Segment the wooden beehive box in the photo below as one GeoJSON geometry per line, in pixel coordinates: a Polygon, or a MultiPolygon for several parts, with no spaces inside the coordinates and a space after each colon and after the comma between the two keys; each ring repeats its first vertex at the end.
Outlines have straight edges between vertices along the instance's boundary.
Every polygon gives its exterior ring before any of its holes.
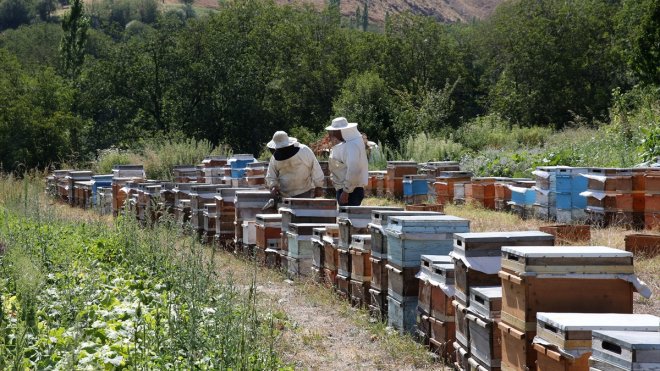
{"type": "Polygon", "coordinates": [[[455,270],[456,299],[464,306],[469,305],[469,291],[471,286],[495,286],[500,284],[500,279],[497,274],[501,266],[501,247],[506,245],[517,246],[535,244],[551,247],[554,243],[554,236],[538,231],[524,231],[520,232],[493,232],[471,233],[455,233],[453,250],[450,255],[454,258],[455,270]]]}
{"type": "MultiPolygon", "coordinates": [[[[372,278],[372,268],[370,258],[370,247],[371,235],[363,234],[353,234],[349,252],[351,255],[351,281],[370,282],[372,278]]],[[[361,300],[365,300],[363,294],[361,300]]]]}
{"type": "Polygon", "coordinates": [[[463,347],[458,341],[458,340],[453,342],[453,346],[455,350],[455,358],[454,369],[458,371],[470,371],[469,360],[469,350],[467,347],[463,347]]]}
{"type": "Polygon", "coordinates": [[[397,330],[401,334],[413,334],[416,326],[416,321],[417,297],[407,297],[402,300],[398,300],[390,295],[388,295],[388,325],[397,330]]]}
{"type": "Polygon", "coordinates": [[[421,261],[421,255],[445,255],[452,251],[453,245],[453,233],[469,232],[469,221],[465,219],[447,215],[432,216],[395,216],[391,217],[385,231],[387,235],[388,243],[387,259],[390,264],[402,267],[410,267],[419,266],[421,261]]]}
{"type": "Polygon", "coordinates": [[[430,314],[432,306],[432,289],[434,285],[432,280],[434,264],[439,264],[443,263],[448,264],[451,260],[447,255],[422,255],[422,259],[421,268],[417,276],[419,283],[418,297],[419,307],[425,314],[430,314]]]}
{"type": "Polygon", "coordinates": [[[372,235],[372,255],[376,257],[385,258],[387,257],[387,238],[385,234],[384,229],[389,222],[389,217],[407,215],[443,215],[440,213],[425,211],[405,211],[401,209],[399,210],[373,210],[371,216],[371,223],[369,223],[368,228],[372,235]]]}
{"type": "Polygon", "coordinates": [[[636,255],[642,255],[647,257],[651,257],[660,254],[660,235],[634,233],[625,236],[625,247],[626,251],[629,251],[636,255]]]}
{"type": "Polygon", "coordinates": [[[468,312],[467,307],[463,306],[458,301],[454,300],[451,304],[454,306],[456,329],[456,339],[459,344],[465,349],[469,349],[469,323],[467,317],[468,312]]]}
{"type": "Polygon", "coordinates": [[[285,199],[285,200],[308,200],[308,202],[304,204],[293,203],[285,207],[281,207],[277,210],[282,214],[282,230],[284,231],[288,230],[288,225],[291,223],[336,223],[337,212],[336,208],[327,208],[328,205],[337,205],[334,200],[311,199],[320,202],[319,208],[313,208],[314,204],[310,199],[285,199]],[[331,201],[331,203],[325,202],[326,201],[331,201]]]}
{"type": "Polygon", "coordinates": [[[256,230],[256,245],[263,249],[267,248],[269,242],[278,242],[280,238],[282,216],[279,214],[258,214],[255,216],[256,230]]]}
{"type": "Polygon", "coordinates": [[[485,287],[472,287],[470,290],[470,299],[469,310],[481,317],[487,319],[499,319],[501,315],[502,297],[502,286],[487,286],[485,287]]]}
{"type": "Polygon", "coordinates": [[[288,255],[297,258],[301,258],[312,259],[312,237],[314,228],[318,228],[325,227],[325,224],[305,223],[291,223],[289,226],[289,230],[285,232],[287,234],[288,242],[287,246],[288,248],[288,255]]]}
{"type": "Polygon", "coordinates": [[[646,331],[660,331],[660,318],[648,314],[580,313],[554,313],[538,312],[537,317],[537,335],[534,341],[534,347],[537,352],[537,369],[542,370],[559,370],[574,371],[586,369],[592,350],[592,330],[601,330],[646,331]]]}
{"type": "Polygon", "coordinates": [[[340,243],[341,247],[347,247],[351,242],[351,235],[356,234],[364,234],[369,233],[367,228],[372,218],[372,212],[376,210],[380,211],[391,210],[401,210],[401,208],[393,207],[365,206],[340,206],[338,211],[337,224],[339,225],[340,243]]]}
{"type": "Polygon", "coordinates": [[[351,256],[350,252],[348,248],[345,249],[337,247],[338,257],[338,265],[337,263],[338,274],[350,280],[352,267],[351,256]]]}
{"type": "Polygon", "coordinates": [[[656,331],[649,332],[635,331],[592,331],[592,353],[589,362],[592,371],[612,371],[635,370],[660,370],[660,332],[656,331]]]}
{"type": "Polygon", "coordinates": [[[355,280],[351,277],[350,283],[351,287],[350,291],[351,299],[351,304],[356,307],[365,308],[369,308],[371,296],[370,291],[370,282],[364,281],[355,280]]]}
{"type": "Polygon", "coordinates": [[[396,299],[400,302],[404,300],[404,298],[413,297],[417,300],[417,298],[419,287],[418,279],[416,276],[419,271],[420,267],[412,267],[400,268],[387,264],[386,268],[388,271],[387,275],[388,283],[387,287],[388,289],[388,295],[396,299]]]}
{"type": "Polygon", "coordinates": [[[445,321],[430,316],[429,320],[431,331],[429,341],[432,350],[443,356],[443,357],[447,363],[451,363],[455,353],[451,343],[455,341],[455,322],[445,321]]]}
{"type": "Polygon", "coordinates": [[[337,251],[338,238],[334,238],[326,233],[327,234],[323,237],[324,247],[324,269],[328,269],[336,274],[338,269],[338,249],[337,251]]]}
{"type": "Polygon", "coordinates": [[[434,264],[430,282],[431,284],[431,308],[430,313],[433,318],[446,322],[454,322],[454,308],[452,304],[454,297],[453,273],[454,269],[454,264],[434,264]]]}
{"type": "Polygon", "coordinates": [[[371,265],[372,279],[371,284],[371,288],[387,293],[388,289],[388,270],[386,267],[387,263],[386,259],[379,258],[372,256],[369,258],[371,265]]]}
{"type": "Polygon", "coordinates": [[[313,228],[313,234],[311,239],[312,247],[312,264],[318,273],[319,279],[322,274],[322,270],[324,262],[324,246],[323,237],[327,229],[324,227],[313,228]]]}
{"type": "Polygon", "coordinates": [[[543,246],[502,246],[502,270],[509,273],[562,274],[633,274],[632,254],[621,250],[602,246],[568,246],[554,249],[543,246]]]}

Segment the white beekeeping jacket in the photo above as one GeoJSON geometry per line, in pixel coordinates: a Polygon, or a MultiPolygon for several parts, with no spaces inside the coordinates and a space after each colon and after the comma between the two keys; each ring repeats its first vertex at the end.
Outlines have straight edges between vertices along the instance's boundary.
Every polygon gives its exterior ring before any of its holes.
{"type": "Polygon", "coordinates": [[[337,144],[332,148],[329,159],[329,167],[331,174],[331,178],[336,190],[343,189],[344,192],[351,193],[357,187],[365,187],[368,183],[368,160],[364,142],[362,136],[354,126],[341,131],[344,142],[337,144]]]}
{"type": "Polygon", "coordinates": [[[268,187],[278,186],[283,197],[292,197],[301,194],[317,187],[323,187],[324,175],[319,163],[311,149],[303,144],[299,144],[299,151],[295,155],[288,159],[279,161],[273,156],[271,156],[265,180],[268,187]]]}

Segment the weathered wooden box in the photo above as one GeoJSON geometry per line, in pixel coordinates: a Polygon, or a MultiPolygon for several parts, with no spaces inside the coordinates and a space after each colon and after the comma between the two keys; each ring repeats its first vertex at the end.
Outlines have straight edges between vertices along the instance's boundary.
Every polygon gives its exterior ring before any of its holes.
{"type": "Polygon", "coordinates": [[[393,216],[401,216],[406,215],[410,216],[415,215],[442,215],[441,213],[417,211],[405,211],[401,209],[399,210],[373,210],[371,216],[371,223],[368,224],[368,228],[372,236],[372,256],[383,258],[387,258],[387,237],[385,234],[384,230],[389,222],[389,218],[393,216]]]}
{"type": "Polygon", "coordinates": [[[467,347],[463,347],[458,341],[453,342],[453,346],[455,350],[455,359],[454,368],[458,371],[470,371],[469,360],[470,355],[469,350],[467,347]]]}
{"type": "Polygon", "coordinates": [[[501,363],[501,332],[497,325],[497,320],[484,318],[471,313],[466,315],[467,321],[468,319],[470,351],[471,356],[477,359],[480,364],[489,367],[500,367],[501,363]]]}
{"type": "Polygon", "coordinates": [[[351,255],[351,279],[356,281],[365,282],[370,282],[372,278],[372,268],[370,258],[370,252],[371,254],[370,245],[371,235],[359,235],[353,234],[349,252],[351,255]]]}
{"type": "Polygon", "coordinates": [[[319,275],[321,275],[324,264],[324,246],[323,237],[325,233],[326,229],[325,227],[313,228],[313,235],[311,240],[312,246],[312,262],[313,266],[319,271],[319,275]]]}
{"type": "Polygon", "coordinates": [[[340,273],[336,275],[336,281],[337,283],[336,288],[336,292],[343,298],[347,300],[351,298],[351,292],[350,277],[345,276],[340,273]]]}
{"type": "Polygon", "coordinates": [[[512,371],[523,370],[535,370],[536,354],[532,342],[534,338],[536,331],[520,331],[502,321],[497,324],[501,331],[501,341],[502,355],[501,366],[502,370],[512,371]]]}
{"type": "Polygon", "coordinates": [[[452,363],[455,355],[455,353],[452,344],[455,340],[455,322],[444,321],[430,316],[429,321],[431,332],[429,342],[432,349],[434,351],[438,354],[442,355],[446,363],[452,363]]]}
{"type": "Polygon", "coordinates": [[[491,319],[499,319],[501,314],[502,300],[502,286],[488,286],[486,287],[472,287],[470,290],[470,299],[469,310],[482,318],[491,319]]]}
{"type": "Polygon", "coordinates": [[[425,312],[421,310],[418,305],[417,309],[416,320],[416,331],[417,341],[423,344],[428,346],[431,333],[431,328],[430,319],[429,315],[425,312]]]}
{"type": "MultiPolygon", "coordinates": [[[[431,308],[430,315],[438,320],[454,322],[454,307],[452,303],[455,291],[453,281],[449,281],[441,279],[437,279],[437,273],[431,276],[431,308]]],[[[434,272],[441,271],[445,277],[453,272],[453,265],[449,264],[434,264],[434,272]]]]}
{"type": "Polygon", "coordinates": [[[350,251],[347,249],[337,248],[338,256],[338,274],[348,278],[352,277],[351,276],[352,264],[350,251]]]}
{"type": "Polygon", "coordinates": [[[405,297],[400,301],[388,294],[388,325],[399,331],[402,334],[406,333],[410,334],[414,334],[416,326],[417,297],[405,297]]]}
{"type": "Polygon", "coordinates": [[[388,270],[386,267],[387,263],[387,259],[382,259],[371,256],[369,259],[371,264],[372,277],[371,286],[374,289],[387,293],[388,289],[388,270]]]}
{"type": "Polygon", "coordinates": [[[314,228],[321,228],[325,226],[325,224],[302,223],[289,223],[289,230],[285,232],[288,240],[287,249],[290,256],[297,258],[307,258],[311,259],[313,254],[312,247],[312,237],[314,228]]]}
{"type": "Polygon", "coordinates": [[[421,268],[417,275],[419,284],[418,297],[419,307],[427,314],[431,314],[432,304],[432,289],[434,285],[432,277],[433,265],[442,263],[446,264],[450,262],[449,256],[443,255],[422,255],[422,261],[421,268]]]}
{"type": "Polygon", "coordinates": [[[468,312],[467,308],[455,300],[451,303],[454,307],[456,328],[456,339],[459,344],[465,349],[469,349],[469,340],[470,336],[469,329],[469,323],[467,319],[468,312]]]}
{"type": "Polygon", "coordinates": [[[336,272],[338,271],[338,266],[339,262],[338,251],[336,247],[338,243],[338,239],[327,235],[323,237],[324,247],[324,268],[336,272]]]}
{"type": "Polygon", "coordinates": [[[351,279],[350,283],[351,287],[350,291],[351,299],[351,304],[354,306],[364,308],[368,308],[371,299],[370,288],[370,282],[358,281],[351,279]]]}
{"type": "Polygon", "coordinates": [[[348,247],[351,242],[351,236],[354,234],[365,234],[369,233],[368,226],[371,220],[373,211],[393,211],[402,210],[401,208],[393,207],[363,206],[340,206],[337,219],[337,224],[339,225],[340,243],[340,247],[348,247]]]}
{"type": "Polygon", "coordinates": [[[413,297],[417,298],[419,287],[419,281],[417,277],[420,267],[407,267],[401,268],[387,263],[386,268],[388,271],[387,275],[388,283],[388,295],[393,297],[401,302],[404,297],[413,297]]]}
{"type": "Polygon", "coordinates": [[[370,299],[369,310],[372,316],[382,320],[387,318],[388,311],[387,307],[388,303],[388,296],[386,291],[382,291],[375,289],[372,287],[369,291],[370,295],[370,299]]]}
{"type": "Polygon", "coordinates": [[[453,250],[453,233],[469,232],[469,221],[461,218],[445,215],[438,216],[393,216],[385,230],[388,241],[388,262],[401,267],[408,267],[419,266],[422,255],[447,255],[453,250]]]}
{"type": "Polygon", "coordinates": [[[644,314],[583,313],[554,313],[538,312],[537,317],[537,334],[534,340],[534,347],[537,352],[537,369],[541,371],[550,370],[559,370],[574,371],[587,369],[589,357],[592,351],[592,330],[660,331],[660,318],[652,315],[644,314]]]}
{"type": "Polygon", "coordinates": [[[597,331],[592,331],[592,354],[589,360],[591,370],[596,371],[650,370],[660,370],[660,332],[656,331],[648,332],[626,331],[607,331],[599,330],[597,331]]]}

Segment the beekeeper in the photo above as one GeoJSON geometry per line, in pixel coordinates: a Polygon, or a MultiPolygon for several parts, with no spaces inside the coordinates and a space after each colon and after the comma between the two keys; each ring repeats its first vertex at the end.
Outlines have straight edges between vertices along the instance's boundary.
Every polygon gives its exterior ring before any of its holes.
{"type": "Polygon", "coordinates": [[[344,206],[360,206],[364,196],[364,188],[368,183],[368,160],[364,141],[361,134],[357,129],[357,123],[349,123],[345,117],[339,117],[332,120],[331,126],[325,127],[331,137],[339,142],[331,150],[329,158],[329,166],[331,174],[331,179],[335,188],[337,191],[336,195],[339,205],[344,206]]]}
{"type": "Polygon", "coordinates": [[[274,150],[269,162],[265,181],[271,192],[275,196],[298,198],[305,198],[322,197],[324,175],[319,163],[311,149],[305,145],[300,143],[295,138],[289,137],[285,131],[277,131],[267,145],[268,149],[274,150]]]}

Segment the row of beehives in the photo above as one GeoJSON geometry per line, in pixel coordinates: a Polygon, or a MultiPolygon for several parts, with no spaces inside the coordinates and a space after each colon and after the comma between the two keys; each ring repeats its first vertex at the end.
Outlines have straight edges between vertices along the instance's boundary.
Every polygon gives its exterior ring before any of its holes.
{"type": "MultiPolygon", "coordinates": [[[[334,200],[304,199],[285,199],[279,209],[262,210],[271,195],[266,191],[218,187],[210,184],[188,184],[190,190],[180,189],[174,194],[175,211],[182,221],[190,217],[190,224],[209,241],[213,239],[227,247],[258,259],[270,266],[278,266],[293,276],[312,275],[332,285],[341,294],[356,304],[370,307],[375,314],[387,318],[389,324],[403,332],[421,332],[421,337],[460,368],[517,369],[542,364],[547,354],[563,354],[534,336],[536,312],[606,312],[631,313],[634,278],[630,253],[594,247],[552,251],[546,248],[528,251],[523,247],[506,250],[501,247],[519,244],[552,244],[552,236],[537,232],[469,234],[469,222],[463,219],[427,212],[407,212],[390,208],[360,207],[343,207],[337,210],[334,200]],[[494,311],[478,311],[478,303],[497,307],[498,286],[502,303],[499,318],[494,311]],[[615,259],[599,264],[598,258],[608,254],[615,259]],[[543,349],[543,357],[534,352],[536,348],[543,349]],[[573,266],[584,267],[584,272],[575,271],[573,266]],[[425,253],[435,255],[422,258],[425,253]]],[[[584,364],[585,357],[556,358],[560,364],[579,366],[584,364]]]]}
{"type": "Polygon", "coordinates": [[[408,204],[431,203],[444,204],[448,202],[461,203],[466,202],[477,203],[486,208],[503,211],[511,210],[524,218],[535,217],[546,220],[556,220],[562,223],[582,221],[600,225],[617,225],[652,229],[660,226],[660,168],[577,168],[561,166],[539,167],[534,171],[535,179],[528,179],[493,177],[472,177],[472,173],[459,171],[457,162],[448,162],[417,164],[413,162],[390,162],[386,171],[370,172],[368,193],[402,199],[408,204]]]}
{"type": "Polygon", "coordinates": [[[498,370],[548,369],[588,370],[592,330],[622,330],[616,337],[598,338],[594,343],[592,367],[616,370],[635,360],[625,355],[613,358],[609,345],[613,340],[617,346],[638,346],[615,341],[641,335],[643,346],[660,346],[660,318],[653,316],[632,314],[633,292],[639,290],[648,297],[648,288],[633,275],[631,252],[596,246],[554,247],[555,236],[538,231],[520,232],[469,233],[469,221],[435,212],[414,212],[382,207],[340,207],[334,224],[332,202],[317,209],[310,200],[287,200],[279,214],[256,214],[256,237],[255,256],[265,265],[282,269],[292,276],[309,275],[331,287],[355,305],[366,307],[376,316],[387,319],[389,325],[404,333],[414,333],[459,370],[498,370]]]}

